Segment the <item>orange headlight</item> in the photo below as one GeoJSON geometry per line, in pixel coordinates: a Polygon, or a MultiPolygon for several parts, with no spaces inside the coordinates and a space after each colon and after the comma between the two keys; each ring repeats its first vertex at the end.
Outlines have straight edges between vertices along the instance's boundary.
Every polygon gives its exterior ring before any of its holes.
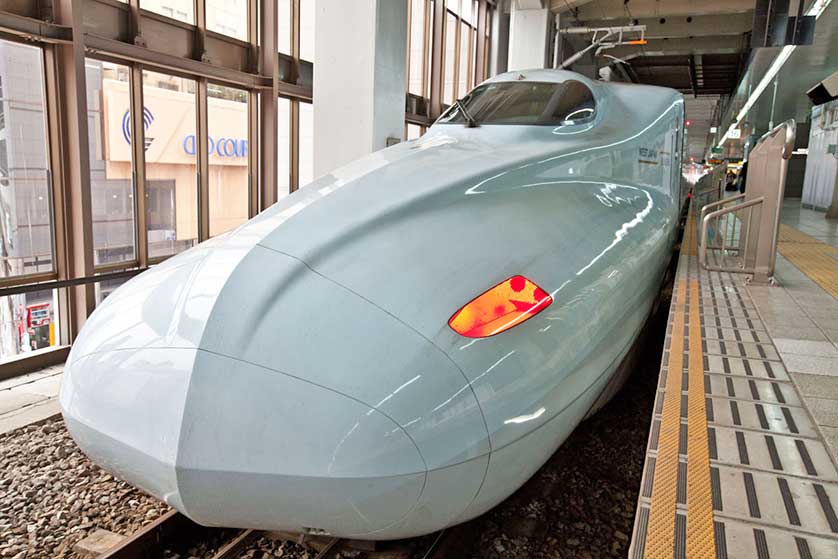
{"type": "Polygon", "coordinates": [[[551,296],[530,280],[519,274],[503,281],[472,300],[453,315],[447,322],[452,329],[463,336],[473,338],[482,338],[491,336],[509,329],[529,319],[550,305],[553,300],[551,296]]]}

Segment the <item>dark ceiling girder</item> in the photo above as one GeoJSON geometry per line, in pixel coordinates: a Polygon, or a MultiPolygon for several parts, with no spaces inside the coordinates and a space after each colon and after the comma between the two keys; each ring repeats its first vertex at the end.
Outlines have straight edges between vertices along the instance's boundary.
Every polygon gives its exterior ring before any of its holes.
{"type": "Polygon", "coordinates": [[[695,55],[689,56],[689,63],[688,65],[690,82],[693,95],[697,97],[697,91],[698,85],[697,81],[695,59],[695,55]]]}

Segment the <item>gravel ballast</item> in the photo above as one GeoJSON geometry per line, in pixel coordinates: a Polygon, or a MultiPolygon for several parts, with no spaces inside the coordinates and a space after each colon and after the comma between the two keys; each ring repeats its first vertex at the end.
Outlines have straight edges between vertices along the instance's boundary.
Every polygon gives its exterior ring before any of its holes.
{"type": "Polygon", "coordinates": [[[113,477],[89,461],[78,449],[60,419],[51,419],[39,425],[31,425],[0,436],[0,557],[17,559],[65,557],[73,557],[73,545],[98,527],[119,534],[130,534],[165,512],[168,507],[113,477]]]}

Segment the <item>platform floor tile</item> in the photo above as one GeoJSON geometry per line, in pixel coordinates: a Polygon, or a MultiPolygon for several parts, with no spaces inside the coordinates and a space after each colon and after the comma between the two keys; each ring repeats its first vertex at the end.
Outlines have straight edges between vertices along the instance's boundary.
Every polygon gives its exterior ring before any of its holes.
{"type": "MultiPolygon", "coordinates": [[[[763,316],[774,324],[782,323],[782,300],[768,310],[763,299],[756,305],[742,278],[731,274],[700,271],[695,256],[695,220],[689,217],[677,271],[634,528],[629,557],[638,558],[838,558],[838,471],[825,439],[825,430],[812,414],[829,414],[829,410],[811,410],[810,398],[802,396],[784,361],[787,355],[821,355],[831,351],[825,346],[811,346],[791,340],[774,342],[763,316]]],[[[818,391],[818,379],[806,378],[803,391],[818,391]]]]}

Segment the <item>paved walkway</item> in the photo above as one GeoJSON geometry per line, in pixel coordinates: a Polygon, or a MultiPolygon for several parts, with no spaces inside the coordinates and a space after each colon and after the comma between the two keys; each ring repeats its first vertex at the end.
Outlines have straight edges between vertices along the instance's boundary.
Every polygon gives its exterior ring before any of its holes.
{"type": "MultiPolygon", "coordinates": [[[[689,219],[678,267],[667,336],[629,557],[680,558],[704,557],[769,559],[808,558],[838,558],[838,474],[836,463],[838,404],[838,356],[834,328],[838,315],[837,299],[780,255],[776,269],[780,287],[747,286],[742,275],[701,271],[696,259],[695,219],[689,219]]],[[[813,242],[830,241],[831,224],[808,223],[824,214],[791,213],[794,225],[821,236],[813,242]]]]}
{"type": "Polygon", "coordinates": [[[59,413],[58,396],[63,365],[58,365],[0,382],[0,434],[10,431],[28,424],[42,420],[59,413]]]}

